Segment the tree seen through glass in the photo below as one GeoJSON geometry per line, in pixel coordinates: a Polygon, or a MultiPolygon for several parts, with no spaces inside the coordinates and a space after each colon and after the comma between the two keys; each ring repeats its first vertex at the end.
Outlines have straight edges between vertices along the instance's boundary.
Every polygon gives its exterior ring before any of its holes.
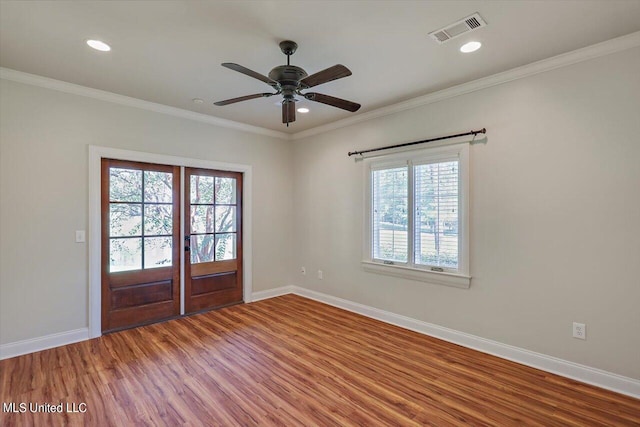
{"type": "Polygon", "coordinates": [[[192,264],[232,259],[236,258],[237,211],[236,179],[232,178],[192,175],[190,179],[190,214],[191,240],[190,251],[192,264]]]}
{"type": "Polygon", "coordinates": [[[413,202],[415,206],[413,241],[413,263],[418,264],[454,268],[458,268],[458,229],[459,203],[458,186],[459,180],[458,161],[448,161],[436,163],[372,170],[372,196],[373,206],[372,227],[373,258],[382,260],[407,263],[409,251],[409,214],[408,210],[409,172],[413,173],[413,202]]]}
{"type": "Polygon", "coordinates": [[[416,208],[415,247],[415,263],[450,268],[458,268],[458,186],[459,178],[457,161],[415,165],[414,190],[416,208]]]}
{"type": "Polygon", "coordinates": [[[110,272],[155,268],[172,265],[173,207],[172,203],[173,185],[173,174],[164,172],[138,170],[113,167],[109,169],[109,200],[110,272]]]}

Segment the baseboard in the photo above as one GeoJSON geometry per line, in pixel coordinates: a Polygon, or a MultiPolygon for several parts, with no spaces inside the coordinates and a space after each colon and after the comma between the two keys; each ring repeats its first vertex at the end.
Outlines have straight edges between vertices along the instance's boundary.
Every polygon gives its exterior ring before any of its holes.
{"type": "Polygon", "coordinates": [[[489,354],[525,365],[633,397],[640,398],[640,381],[609,372],[498,342],[429,323],[368,306],[300,287],[292,286],[277,289],[291,288],[292,293],[391,324],[489,354]]]}
{"type": "Polygon", "coordinates": [[[88,328],[82,328],[65,332],[57,333],[35,338],[0,345],[0,360],[40,351],[89,339],[89,333],[88,328]]]}
{"type": "MultiPolygon", "coordinates": [[[[624,394],[632,397],[640,398],[640,381],[609,372],[498,342],[411,318],[297,286],[284,286],[281,287],[253,293],[251,303],[262,300],[292,293],[407,329],[509,360],[579,381],[624,394]]],[[[40,351],[89,339],[88,327],[16,342],[0,345],[0,360],[40,351]]]]}
{"type": "Polygon", "coordinates": [[[276,288],[252,293],[251,299],[252,300],[248,302],[254,302],[275,297],[292,293],[294,293],[294,286],[283,286],[276,288]]]}

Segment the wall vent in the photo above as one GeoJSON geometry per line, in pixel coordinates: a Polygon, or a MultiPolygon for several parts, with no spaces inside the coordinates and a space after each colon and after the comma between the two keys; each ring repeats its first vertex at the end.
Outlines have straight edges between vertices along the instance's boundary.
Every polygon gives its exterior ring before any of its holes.
{"type": "Polygon", "coordinates": [[[486,26],[487,24],[479,14],[474,14],[447,26],[446,27],[429,33],[429,36],[440,44],[444,43],[463,34],[486,26]]]}

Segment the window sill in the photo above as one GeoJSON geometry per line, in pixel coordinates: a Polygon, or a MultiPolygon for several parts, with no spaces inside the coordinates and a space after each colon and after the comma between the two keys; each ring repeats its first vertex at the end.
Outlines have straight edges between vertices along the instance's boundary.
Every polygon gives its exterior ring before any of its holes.
{"type": "Polygon", "coordinates": [[[430,271],[402,266],[382,264],[370,261],[362,261],[363,269],[368,272],[381,274],[419,281],[436,284],[449,286],[466,289],[470,288],[471,277],[464,275],[455,273],[430,271]]]}

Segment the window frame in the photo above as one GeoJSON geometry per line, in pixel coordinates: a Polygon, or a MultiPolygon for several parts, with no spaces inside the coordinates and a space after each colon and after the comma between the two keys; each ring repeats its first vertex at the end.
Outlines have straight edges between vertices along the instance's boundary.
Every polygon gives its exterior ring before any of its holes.
{"type": "Polygon", "coordinates": [[[452,144],[395,153],[378,157],[364,159],[364,210],[363,253],[362,266],[365,271],[420,281],[469,289],[471,279],[469,267],[469,142],[452,144]],[[458,216],[458,269],[445,268],[441,271],[433,271],[433,266],[416,264],[414,252],[415,248],[414,241],[415,235],[414,166],[442,162],[454,159],[458,161],[458,216]],[[408,212],[408,247],[407,262],[391,262],[373,258],[373,171],[392,167],[408,166],[408,212]]]}

